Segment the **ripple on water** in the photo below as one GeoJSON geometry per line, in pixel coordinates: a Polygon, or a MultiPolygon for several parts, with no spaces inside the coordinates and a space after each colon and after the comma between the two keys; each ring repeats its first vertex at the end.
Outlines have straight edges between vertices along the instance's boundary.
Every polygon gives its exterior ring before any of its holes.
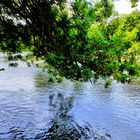
{"type": "Polygon", "coordinates": [[[61,83],[47,83],[46,79],[46,75],[38,69],[34,68],[29,68],[24,66],[20,66],[17,68],[10,68],[6,67],[6,61],[3,63],[0,58],[0,67],[4,65],[7,70],[0,72],[1,77],[0,80],[0,140],[8,139],[7,140],[14,139],[12,140],[27,139],[79,139],[83,140],[88,139],[95,140],[93,139],[102,140],[106,139],[121,140],[139,140],[140,136],[140,85],[126,85],[118,84],[114,82],[108,89],[105,89],[102,81],[94,85],[88,83],[70,82],[65,80],[61,83]]]}

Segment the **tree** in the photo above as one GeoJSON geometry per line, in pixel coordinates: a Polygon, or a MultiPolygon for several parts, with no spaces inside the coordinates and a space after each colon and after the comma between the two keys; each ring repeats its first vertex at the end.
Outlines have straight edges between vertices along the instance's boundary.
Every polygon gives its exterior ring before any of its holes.
{"type": "Polygon", "coordinates": [[[52,71],[56,74],[63,76],[69,79],[81,80],[82,81],[87,81],[94,77],[95,81],[100,77],[107,79],[113,78],[119,81],[124,82],[130,82],[131,78],[138,73],[139,67],[135,70],[136,66],[135,59],[130,59],[135,56],[127,50],[131,47],[134,40],[127,40],[127,30],[122,29],[128,23],[119,26],[117,23],[118,18],[111,20],[113,12],[113,5],[112,1],[108,0],[102,0],[94,4],[86,1],[87,0],[77,0],[71,3],[71,12],[68,12],[68,9],[66,7],[65,1],[61,0],[27,0],[1,0],[0,4],[1,10],[0,18],[1,34],[1,38],[0,45],[2,51],[17,53],[15,52],[21,52],[24,48],[27,49],[33,53],[33,55],[42,59],[48,64],[48,70],[52,71]],[[133,63],[134,64],[130,71],[127,67],[131,67],[133,63]]]}
{"type": "Polygon", "coordinates": [[[128,15],[123,15],[119,17],[115,17],[107,24],[93,24],[90,28],[88,34],[89,38],[93,41],[90,47],[94,50],[90,51],[98,54],[94,54],[90,56],[94,58],[92,58],[92,61],[97,63],[98,65],[99,72],[98,72],[100,76],[105,77],[109,77],[113,76],[113,79],[116,79],[117,81],[121,81],[122,83],[127,82],[131,82],[132,77],[136,76],[134,75],[139,75],[140,70],[139,57],[140,53],[139,48],[139,34],[140,30],[139,25],[140,25],[139,18],[139,11],[138,13],[137,11],[133,13],[128,15]],[[95,44],[96,42],[96,46],[97,47],[93,48],[93,42],[95,44]],[[101,58],[103,59],[99,59],[99,57],[101,58]],[[102,70],[104,71],[102,74],[102,70]]]}

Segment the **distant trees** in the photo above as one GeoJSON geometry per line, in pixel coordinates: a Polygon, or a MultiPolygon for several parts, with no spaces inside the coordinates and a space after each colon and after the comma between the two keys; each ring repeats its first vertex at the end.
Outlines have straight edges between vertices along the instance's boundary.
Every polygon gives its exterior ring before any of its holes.
{"type": "Polygon", "coordinates": [[[132,77],[139,75],[140,68],[137,60],[138,58],[139,35],[140,31],[139,24],[139,11],[126,16],[118,17],[113,17],[114,9],[112,0],[102,0],[94,4],[91,3],[84,0],[77,0],[71,3],[71,12],[68,12],[65,0],[1,0],[0,2],[0,39],[0,46],[2,51],[15,53],[20,52],[25,49],[33,53],[33,55],[42,59],[48,64],[48,70],[53,73],[71,79],[86,81],[90,80],[92,77],[96,81],[100,77],[107,79],[115,79],[122,82],[130,82],[132,77]]]}

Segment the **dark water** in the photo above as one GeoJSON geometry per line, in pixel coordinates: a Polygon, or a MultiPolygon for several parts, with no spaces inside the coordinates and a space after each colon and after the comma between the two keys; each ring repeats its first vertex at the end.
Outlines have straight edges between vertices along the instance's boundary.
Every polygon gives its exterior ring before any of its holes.
{"type": "Polygon", "coordinates": [[[65,80],[61,83],[48,83],[47,80],[48,76],[39,69],[32,67],[27,67],[24,63],[20,63],[19,67],[16,68],[8,67],[8,61],[1,56],[0,59],[0,68],[4,67],[6,71],[0,71],[0,140],[30,140],[34,139],[39,140],[104,140],[140,140],[140,85],[126,85],[118,84],[114,82],[108,89],[105,89],[102,81],[93,86],[89,83],[79,83],[77,82],[73,83],[65,80]]]}

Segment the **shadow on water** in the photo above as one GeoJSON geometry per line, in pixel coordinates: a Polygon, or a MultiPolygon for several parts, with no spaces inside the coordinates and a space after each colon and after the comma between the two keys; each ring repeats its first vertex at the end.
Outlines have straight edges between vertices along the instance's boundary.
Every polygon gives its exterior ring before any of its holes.
{"type": "Polygon", "coordinates": [[[104,136],[102,136],[93,131],[93,129],[89,123],[85,123],[83,127],[83,124],[82,126],[75,121],[74,116],[71,112],[72,106],[73,108],[73,103],[74,99],[72,95],[67,97],[64,97],[64,95],[60,93],[55,94],[53,93],[49,95],[49,110],[51,114],[51,118],[49,123],[49,127],[44,130],[42,131],[44,132],[37,133],[35,137],[33,138],[28,137],[26,136],[26,132],[17,127],[12,127],[8,133],[10,135],[11,139],[12,140],[26,140],[30,139],[39,140],[104,140],[111,139],[111,137],[108,133],[104,136]]]}

